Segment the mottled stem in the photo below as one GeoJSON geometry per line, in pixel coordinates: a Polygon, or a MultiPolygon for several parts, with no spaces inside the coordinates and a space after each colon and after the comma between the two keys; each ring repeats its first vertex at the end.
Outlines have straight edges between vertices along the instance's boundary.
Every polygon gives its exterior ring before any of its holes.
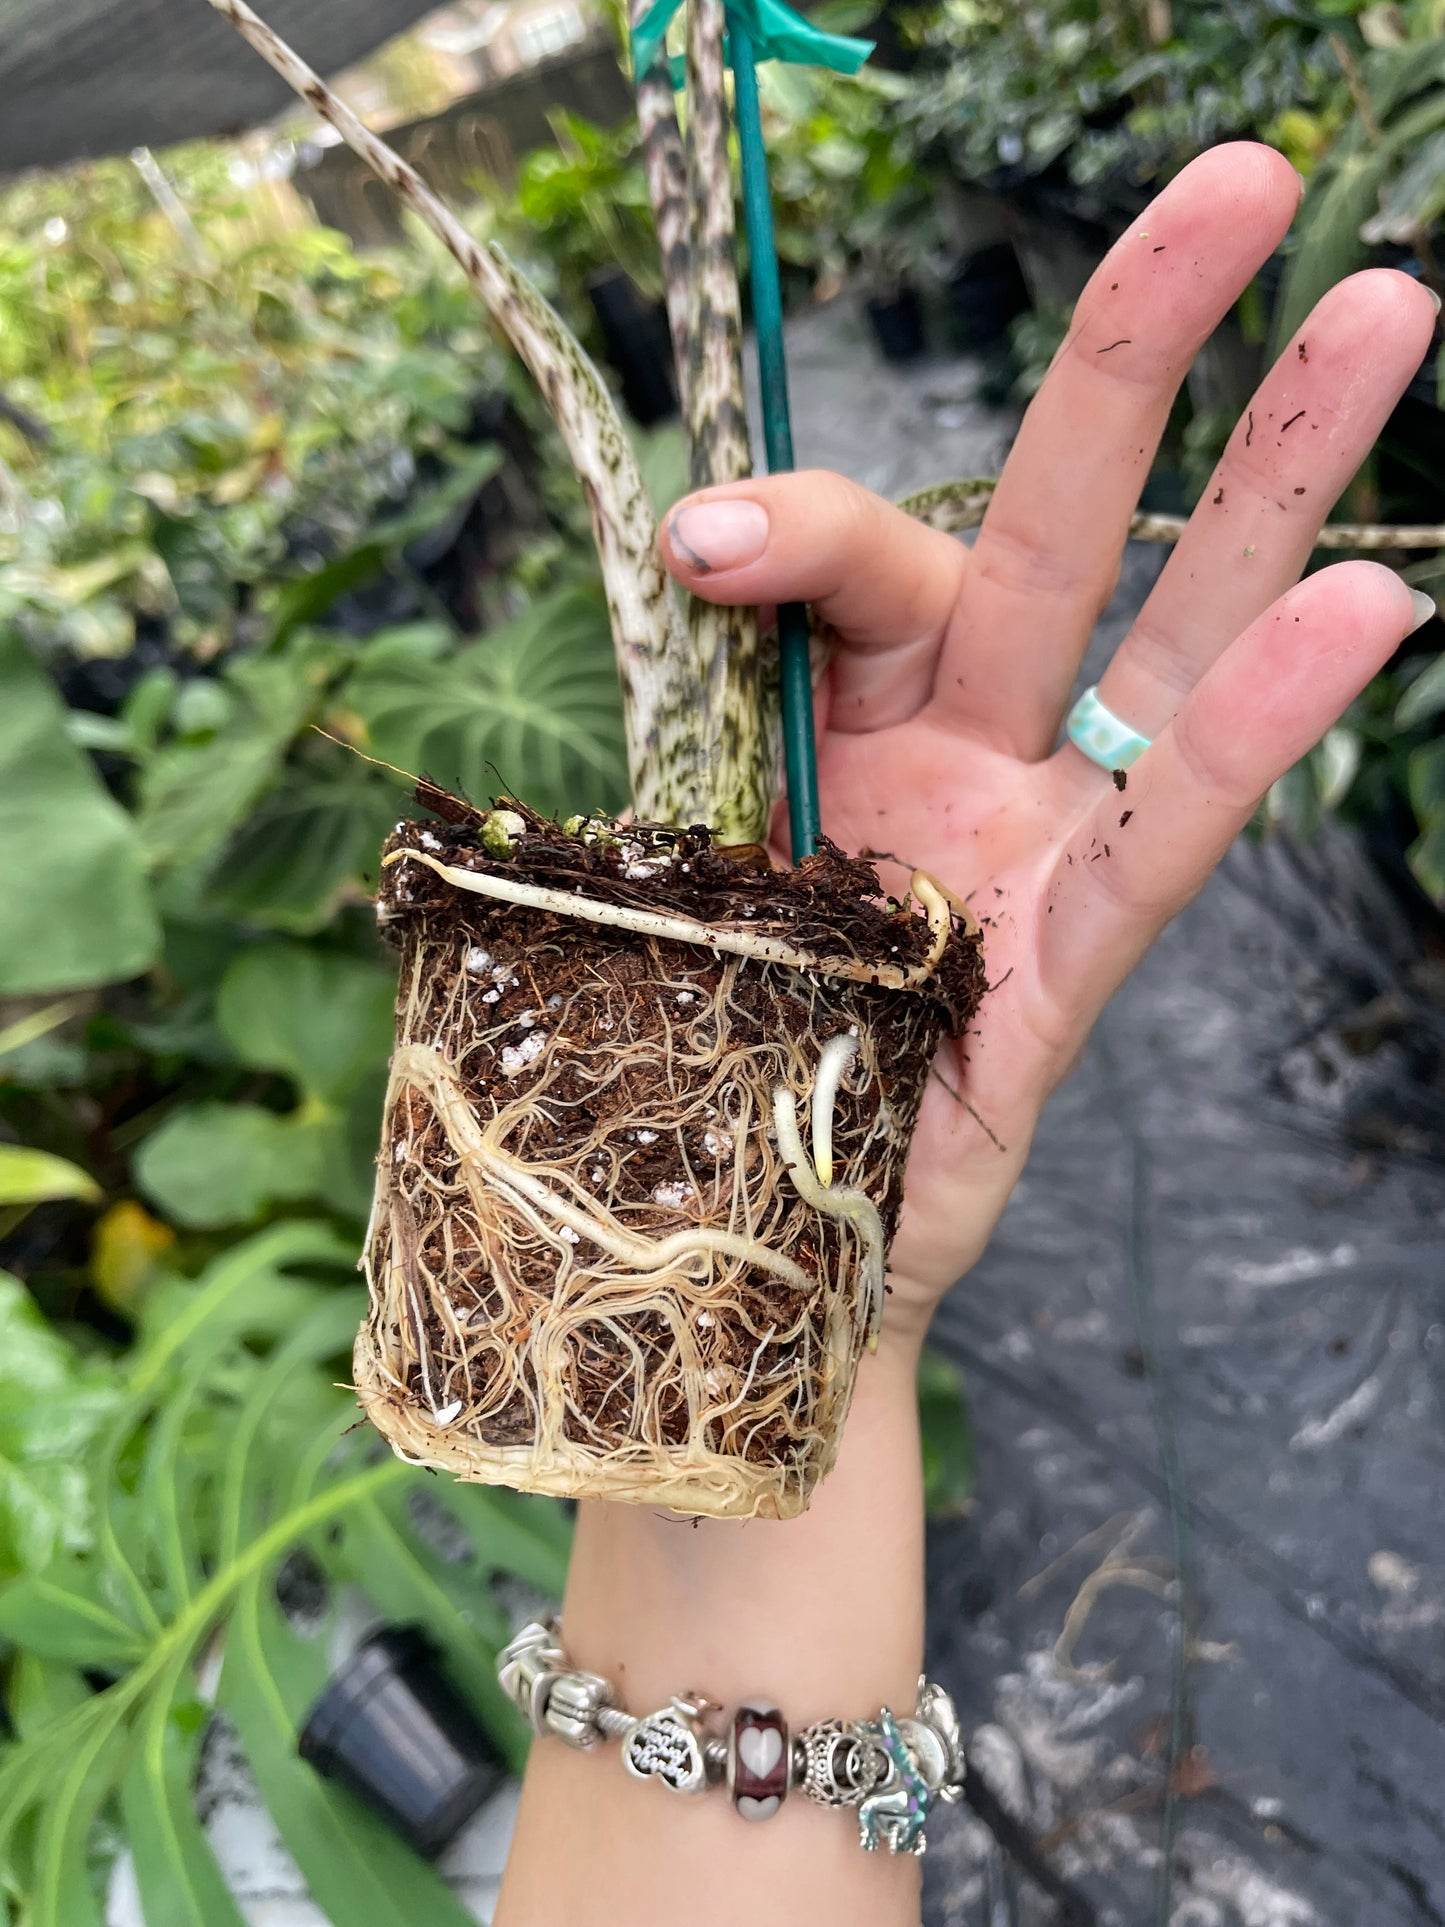
{"type": "MultiPolygon", "coordinates": [[[[676,112],[675,95],[666,51],[658,53],[649,70],[636,76],[638,116],[646,176],[656,224],[679,400],[684,420],[688,420],[688,397],[690,366],[689,304],[689,222],[687,162],[676,112]]],[[[631,0],[631,22],[636,27],[648,9],[648,0],[631,0]]]]}
{"type": "Polygon", "coordinates": [[[478,243],[401,158],[373,133],[243,0],[208,0],[449,249],[537,382],[558,425],[588,503],[608,602],[623,694],[634,805],[644,819],[685,824],[703,821],[740,840],[752,840],[767,813],[750,766],[715,751],[723,734],[715,693],[722,683],[715,644],[681,617],[676,596],[659,559],[654,516],[627,433],[604,382],[564,323],[495,245],[478,243]]]}
{"type": "MultiPolygon", "coordinates": [[[[980,526],[997,485],[993,478],[973,478],[931,486],[901,499],[897,505],[914,518],[946,533],[962,533],[980,526]]],[[[1315,536],[1315,549],[1426,551],[1445,547],[1445,524],[1326,523],[1315,536]]],[[[1132,539],[1167,544],[1180,540],[1191,518],[1138,511],[1131,519],[1128,532],[1132,539]]]]}
{"type": "MultiPolygon", "coordinates": [[[[725,22],[723,0],[689,0],[687,15],[687,105],[685,145],[691,222],[689,257],[687,419],[692,487],[698,488],[745,478],[751,471],[741,352],[741,311],[736,263],[734,202],[728,139],[729,125],[723,43],[725,22]]],[[[717,747],[721,788],[734,803],[732,815],[722,827],[730,841],[763,841],[776,787],[779,723],[775,666],[763,658],[755,610],[706,604],[693,598],[688,605],[688,626],[696,654],[708,663],[708,737],[717,747]]]]}

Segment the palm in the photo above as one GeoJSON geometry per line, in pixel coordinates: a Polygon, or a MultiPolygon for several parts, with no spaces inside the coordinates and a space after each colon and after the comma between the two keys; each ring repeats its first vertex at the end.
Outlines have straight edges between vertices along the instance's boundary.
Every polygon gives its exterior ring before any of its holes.
{"type": "Polygon", "coordinates": [[[734,484],[686,499],[671,517],[663,546],[671,572],[702,595],[729,603],[808,600],[838,642],[819,703],[819,759],[824,829],[845,849],[889,852],[884,882],[897,893],[918,866],[972,902],[983,923],[990,990],[969,1036],[943,1052],[923,1106],[897,1242],[888,1328],[916,1338],[938,1293],[977,1257],[1021,1168],[1042,1102],[1076,1057],[1099,1010],[1163,925],[1200,887],[1269,784],[1316,742],[1421,617],[1400,579],[1374,563],[1346,562],[1297,582],[1323,522],[1426,352],[1435,320],[1428,294],[1399,273],[1359,274],[1327,294],[1252,397],[1182,538],[1099,684],[1104,703],[1153,744],[1129,773],[1127,792],[1071,746],[1054,748],[1093,626],[1113,587],[1130,518],[1177,389],[1196,350],[1287,231],[1300,195],[1298,176],[1269,149],[1240,143],[1214,150],[1181,173],[1112,250],[1079,300],[1069,336],[1028,413],[971,551],[837,477],[813,474],[734,484]]]}
{"type": "Polygon", "coordinates": [[[945,1047],[926,1095],[910,1159],[906,1208],[893,1251],[895,1312],[915,1301],[923,1308],[977,1256],[1023,1164],[1041,1100],[1063,1074],[1078,1042],[1066,999],[1050,981],[1052,950],[1045,940],[1049,893],[1059,870],[1088,859],[1096,797],[1061,758],[1031,765],[925,716],[865,738],[828,730],[819,744],[824,820],[833,839],[846,849],[887,852],[901,861],[879,865],[889,891],[902,894],[910,869],[922,868],[967,899],[984,924],[984,954],[991,988],[967,1037],[945,1047]]]}

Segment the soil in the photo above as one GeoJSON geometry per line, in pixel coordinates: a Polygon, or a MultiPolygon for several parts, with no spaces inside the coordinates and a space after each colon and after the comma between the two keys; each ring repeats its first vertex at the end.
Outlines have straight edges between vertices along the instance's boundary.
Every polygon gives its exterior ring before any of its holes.
{"type": "MultiPolygon", "coordinates": [[[[374,1420],[410,1453],[469,1476],[576,1493],[602,1480],[614,1496],[669,1500],[699,1511],[796,1512],[832,1458],[870,1318],[855,1223],[812,1207],[786,1173],[771,1118],[774,1091],[793,1092],[803,1133],[822,1045],[851,1030],[860,1041],[833,1103],[834,1193],[871,1200],[886,1244],[899,1214],[906,1151],[939,1038],[966,1025],[984,988],[978,933],[956,918],[934,976],[913,991],[838,979],[472,894],[417,863],[386,864],[377,912],[403,953],[398,1032],[370,1257],[374,1313],[357,1378],[374,1420]]],[[[922,964],[933,940],[925,917],[882,896],[873,866],[828,846],[794,871],[773,871],[764,851],[717,849],[706,830],[609,825],[590,840],[506,803],[522,827],[504,856],[480,847],[481,812],[426,790],[419,799],[451,820],[399,825],[388,846],[610,902],[781,936],[802,950],[898,967],[922,964]]]]}

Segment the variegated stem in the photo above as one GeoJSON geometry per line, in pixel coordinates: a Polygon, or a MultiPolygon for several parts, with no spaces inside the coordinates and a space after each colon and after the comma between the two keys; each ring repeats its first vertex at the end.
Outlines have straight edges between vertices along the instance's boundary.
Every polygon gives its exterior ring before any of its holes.
{"type": "MultiPolygon", "coordinates": [[[[447,247],[538,383],[558,426],[588,502],[608,602],[623,694],[634,806],[646,820],[731,826],[740,814],[728,785],[734,773],[717,759],[706,708],[716,675],[715,661],[681,616],[676,595],[659,559],[653,513],[630,441],[606,386],[567,326],[495,245],[478,243],[395,152],[375,136],[243,0],[208,0],[292,88],[321,116],[447,247]]],[[[757,813],[750,789],[747,821],[757,813]]]]}
{"type": "MultiPolygon", "coordinates": [[[[676,112],[676,100],[666,51],[659,53],[648,72],[636,75],[639,131],[643,149],[645,172],[655,219],[679,400],[685,422],[688,418],[688,394],[690,369],[689,300],[689,223],[687,162],[676,112]]],[[[648,0],[631,0],[631,22],[635,28],[648,10],[648,0]]]]}
{"type": "MultiPolygon", "coordinates": [[[[688,319],[690,354],[687,419],[692,487],[697,488],[744,478],[751,472],[741,353],[741,313],[736,261],[734,202],[728,139],[723,0],[688,0],[686,153],[691,225],[688,319]]],[[[688,605],[688,625],[696,653],[709,664],[708,729],[718,757],[721,790],[733,801],[733,812],[722,828],[731,842],[762,841],[766,836],[778,765],[779,721],[776,676],[764,662],[755,609],[716,606],[693,599],[688,605]]]]}
{"type": "MultiPolygon", "coordinates": [[[[935,485],[905,497],[897,504],[907,513],[930,526],[949,533],[962,533],[980,526],[997,483],[992,479],[971,479],[935,485]]],[[[1424,551],[1445,547],[1445,525],[1396,525],[1341,523],[1324,525],[1315,538],[1316,549],[1424,551]]],[[[1181,539],[1190,518],[1141,512],[1132,517],[1128,533],[1133,539],[1168,544],[1181,539]]]]}

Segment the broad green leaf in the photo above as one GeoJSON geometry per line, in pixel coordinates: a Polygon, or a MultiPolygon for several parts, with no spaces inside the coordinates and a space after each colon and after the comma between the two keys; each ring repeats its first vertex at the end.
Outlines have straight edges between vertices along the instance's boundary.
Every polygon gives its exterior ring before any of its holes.
{"type": "Polygon", "coordinates": [[[119,1401],[119,1389],[101,1364],[85,1365],[45,1319],[22,1283],[0,1272],[0,1574],[43,1569],[58,1548],[79,1552],[89,1544],[90,1504],[85,1465],[90,1444],[119,1401]]]}
{"type": "Polygon", "coordinates": [[[1438,907],[1445,908],[1445,818],[1437,818],[1406,851],[1406,860],[1412,874],[1423,891],[1438,907]]]}
{"type": "Polygon", "coordinates": [[[242,1912],[228,1889],[196,1813],[193,1792],[203,1721],[192,1721],[184,1731],[161,1694],[155,1695],[120,1783],[121,1815],[131,1855],[146,1927],[244,1927],[242,1912]]]}
{"type": "Polygon", "coordinates": [[[619,694],[605,608],[596,594],[573,590],[543,603],[444,662],[427,662],[390,648],[385,634],[373,640],[345,691],[345,700],[366,722],[372,754],[477,799],[506,791],[551,814],[621,806],[628,794],[619,694]]]}
{"type": "Polygon", "coordinates": [[[1407,786],[1410,803],[1421,826],[1426,829],[1445,820],[1445,737],[1439,737],[1411,752],[1407,765],[1407,786]]]}
{"type": "Polygon", "coordinates": [[[43,1201],[69,1198],[92,1200],[100,1195],[99,1188],[91,1176],[65,1159],[28,1147],[0,1143],[0,1205],[32,1205],[43,1201]]]}
{"type": "Polygon", "coordinates": [[[1394,727],[1403,732],[1428,721],[1445,710],[1445,653],[1434,659],[1404,692],[1395,708],[1394,727]]]}
{"type": "Polygon", "coordinates": [[[47,1661],[28,1651],[20,1650],[11,1663],[8,1707],[16,1733],[23,1739],[76,1709],[90,1698],[91,1691],[78,1670],[60,1663],[47,1661]]]}
{"type": "Polygon", "coordinates": [[[305,1096],[332,1101],[345,1097],[370,1072],[385,1062],[391,1047],[395,986],[392,974],[377,963],[297,944],[276,944],[242,954],[226,971],[217,998],[218,1024],[238,1057],[247,1064],[288,1074],[305,1096]]]}
{"type": "Polygon", "coordinates": [[[141,1146],[134,1163],[137,1180],[149,1198],[171,1219],[185,1226],[204,1227],[248,1223],[272,1202],[308,1198],[320,1190],[326,1165],[330,1121],[293,1114],[284,1117],[250,1104],[207,1102],[179,1107],[141,1146]]]}
{"type": "MultiPolygon", "coordinates": [[[[475,1689],[484,1718],[501,1720],[489,1657],[506,1624],[486,1588],[492,1571],[544,1568],[559,1582],[566,1525],[557,1508],[486,1494],[460,1508],[478,1553],[468,1565],[450,1570],[420,1537],[401,1495],[435,1487],[356,1431],[354,1399],[334,1383],[361,1308],[362,1293],[298,1276],[300,1268],[329,1271],[352,1257],[349,1245],[314,1223],[278,1224],[221,1254],[197,1282],[174,1282],[146,1296],[140,1341],[125,1374],[125,1404],[83,1466],[95,1485],[95,1548],[0,1590],[0,1638],[17,1649],[6,1675],[14,1741],[0,1756],[0,1868],[25,1927],[100,1927],[92,1876],[97,1820],[118,1793],[149,1927],[236,1927],[192,1803],[196,1737],[203,1719],[195,1672],[215,1633],[225,1638],[220,1694],[283,1836],[333,1927],[465,1927],[469,1919],[438,1877],[349,1796],[322,1780],[296,1756],[296,1729],[330,1671],[329,1642],[303,1639],[283,1622],[275,1602],[275,1573],[292,1548],[309,1547],[339,1570],[356,1547],[377,1607],[421,1616],[446,1643],[454,1672],[475,1689]],[[99,1666],[118,1677],[102,1694],[85,1694],[76,1669],[99,1666]]],[[[68,1360],[38,1339],[33,1348],[37,1380],[64,1372],[68,1360]]]]}
{"type": "Polygon", "coordinates": [[[74,1561],[54,1562],[44,1574],[20,1576],[0,1589],[0,1636],[44,1659],[90,1669],[125,1664],[142,1656],[145,1650],[143,1636],[94,1594],[94,1587],[87,1584],[88,1571],[74,1561]]]}
{"type": "Polygon", "coordinates": [[[1286,269],[1275,320],[1275,352],[1281,351],[1326,291],[1364,263],[1366,252],[1359,230],[1378,208],[1380,189],[1389,172],[1389,154],[1381,148],[1365,146],[1342,154],[1326,179],[1310,187],[1300,219],[1298,243],[1286,269]]]}
{"type": "Polygon", "coordinates": [[[300,640],[282,656],[241,661],[229,672],[224,686],[238,697],[237,711],[223,729],[204,742],[178,741],[163,747],[146,763],[141,776],[137,822],[146,856],[159,870],[206,862],[233,832],[277,772],[289,746],[318,707],[339,654],[336,644],[317,638],[300,640]]]}
{"type": "Polygon", "coordinates": [[[0,906],[0,995],[33,994],[91,986],[135,976],[152,964],[159,945],[159,930],[136,835],[129,818],[105,791],[82,752],[66,737],[65,712],[49,682],[15,634],[0,630],[0,906]]]}
{"type": "Polygon", "coordinates": [[[972,1499],[975,1473],[974,1443],[962,1373],[949,1359],[926,1347],[919,1360],[918,1395],[926,1507],[930,1517],[952,1517],[967,1511],[972,1499]]]}
{"type": "Polygon", "coordinates": [[[338,748],[322,763],[289,771],[240,828],[223,853],[207,893],[207,904],[240,921],[305,936],[327,925],[347,895],[360,895],[359,881],[365,873],[374,877],[381,838],[404,808],[396,785],[378,779],[376,772],[338,748]]]}

